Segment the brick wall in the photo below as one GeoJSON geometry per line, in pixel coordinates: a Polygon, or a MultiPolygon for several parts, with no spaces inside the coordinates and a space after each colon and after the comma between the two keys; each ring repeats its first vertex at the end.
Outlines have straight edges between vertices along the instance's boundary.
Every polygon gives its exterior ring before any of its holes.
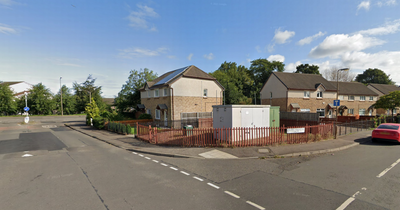
{"type": "Polygon", "coordinates": [[[261,105],[265,105],[278,106],[280,107],[280,111],[287,111],[286,106],[286,98],[278,98],[274,99],[271,99],[273,100],[267,99],[262,99],[261,101],[261,105]],[[272,103],[272,104],[270,103],[271,101],[272,103]]]}
{"type": "MultiPolygon", "coordinates": [[[[147,109],[149,109],[151,110],[151,114],[154,120],[155,118],[155,110],[158,104],[166,104],[168,108],[167,113],[168,120],[171,120],[171,97],[167,96],[163,97],[151,98],[143,98],[141,99],[141,103],[145,105],[146,111],[145,113],[147,113],[147,109]]],[[[160,119],[164,119],[164,110],[161,110],[160,117],[160,119]]]]}
{"type": "Polygon", "coordinates": [[[222,103],[222,98],[218,97],[219,98],[211,97],[204,98],[202,97],[179,97],[175,96],[174,99],[174,119],[172,120],[180,120],[181,118],[181,113],[194,112],[211,112],[213,111],[212,106],[215,105],[221,105],[222,103]]]}

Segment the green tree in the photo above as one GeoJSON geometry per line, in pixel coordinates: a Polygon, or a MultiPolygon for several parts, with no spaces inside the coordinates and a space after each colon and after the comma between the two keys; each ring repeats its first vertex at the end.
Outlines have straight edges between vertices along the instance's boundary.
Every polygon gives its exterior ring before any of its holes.
{"type": "Polygon", "coordinates": [[[33,114],[40,114],[47,115],[52,114],[53,110],[55,110],[56,106],[55,107],[55,102],[53,99],[53,95],[50,90],[50,89],[47,88],[41,83],[38,84],[33,86],[33,87],[27,97],[28,107],[30,107],[30,111],[29,112],[33,114]]]}
{"type": "Polygon", "coordinates": [[[225,104],[251,104],[251,99],[249,96],[252,90],[253,81],[249,75],[249,70],[245,67],[241,65],[237,66],[236,62],[225,62],[218,68],[219,69],[209,74],[214,77],[215,77],[220,84],[225,88],[225,104]]]}
{"type": "Polygon", "coordinates": [[[391,75],[388,75],[383,71],[379,69],[376,68],[372,69],[370,68],[366,70],[361,74],[358,74],[356,77],[355,81],[360,82],[364,84],[374,83],[379,84],[396,84],[388,77],[391,75]]]}
{"type": "Polygon", "coordinates": [[[251,65],[249,70],[251,79],[254,81],[254,85],[252,90],[253,96],[255,92],[255,94],[258,101],[259,99],[259,93],[263,85],[274,71],[281,72],[285,71],[284,70],[284,66],[285,66],[282,62],[278,61],[273,61],[271,62],[266,59],[260,59],[262,58],[251,61],[251,65]]]}
{"type": "Polygon", "coordinates": [[[315,65],[303,64],[296,66],[296,71],[295,73],[312,74],[316,74],[321,75],[319,71],[319,66],[315,65]]]}
{"type": "Polygon", "coordinates": [[[400,107],[400,91],[393,91],[386,95],[381,96],[376,102],[374,105],[375,109],[376,108],[390,109],[392,112],[392,118],[393,116],[393,111],[396,107],[400,107]]]}
{"type": "Polygon", "coordinates": [[[79,113],[85,111],[86,104],[90,103],[90,98],[94,99],[97,105],[100,109],[101,110],[105,110],[107,106],[103,101],[101,95],[101,86],[95,86],[95,81],[97,80],[93,78],[92,75],[89,75],[86,80],[86,81],[80,84],[76,82],[73,83],[73,89],[75,92],[75,100],[76,106],[75,111],[79,113]]]}
{"type": "MultiPolygon", "coordinates": [[[[76,113],[76,105],[75,96],[71,93],[71,89],[64,85],[61,87],[62,93],[63,112],[63,113],[68,115],[76,113]]],[[[57,112],[60,113],[61,113],[61,106],[60,99],[61,101],[60,90],[55,97],[55,100],[57,108],[57,112]]]]}
{"type": "Polygon", "coordinates": [[[136,105],[141,103],[140,91],[138,90],[141,88],[145,85],[146,82],[152,81],[158,77],[157,74],[147,68],[143,68],[145,69],[140,69],[139,71],[135,70],[131,70],[128,79],[124,85],[123,85],[121,90],[118,94],[117,98],[115,99],[117,108],[119,112],[123,112],[123,110],[129,107],[135,107],[136,105]]]}
{"type": "Polygon", "coordinates": [[[9,85],[4,84],[0,83],[0,115],[8,115],[13,114],[17,112],[17,106],[14,96],[13,98],[13,93],[11,89],[10,90],[9,85]]]}

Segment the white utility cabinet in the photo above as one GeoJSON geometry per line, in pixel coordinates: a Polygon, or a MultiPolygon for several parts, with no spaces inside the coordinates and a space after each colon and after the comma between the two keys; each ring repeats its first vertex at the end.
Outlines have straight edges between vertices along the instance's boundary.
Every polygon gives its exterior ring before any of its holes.
{"type": "Polygon", "coordinates": [[[241,139],[250,139],[259,138],[268,135],[268,131],[261,134],[259,132],[253,132],[252,129],[248,129],[241,132],[235,132],[235,129],[244,128],[260,128],[269,127],[270,121],[270,105],[213,105],[213,128],[235,128],[230,132],[225,131],[226,134],[220,134],[217,132],[215,132],[215,138],[218,138],[222,140],[230,140],[235,141],[241,139]]]}

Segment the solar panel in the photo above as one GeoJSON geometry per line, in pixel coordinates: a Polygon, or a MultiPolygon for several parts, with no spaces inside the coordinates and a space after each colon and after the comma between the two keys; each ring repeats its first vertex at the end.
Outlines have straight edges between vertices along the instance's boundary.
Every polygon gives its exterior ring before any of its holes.
{"type": "Polygon", "coordinates": [[[167,76],[158,82],[154,85],[152,86],[164,84],[166,83],[184,71],[189,67],[187,66],[188,67],[184,67],[176,70],[172,73],[167,76]]]}

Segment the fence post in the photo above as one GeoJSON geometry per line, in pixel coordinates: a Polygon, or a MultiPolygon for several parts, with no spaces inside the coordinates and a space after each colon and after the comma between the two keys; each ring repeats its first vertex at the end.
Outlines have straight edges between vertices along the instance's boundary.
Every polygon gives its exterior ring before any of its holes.
{"type": "Polygon", "coordinates": [[[337,122],[334,122],[334,126],[335,138],[333,139],[337,139],[337,122]]]}
{"type": "Polygon", "coordinates": [[[152,139],[151,130],[151,125],[149,125],[149,142],[150,144],[152,139]]]}

